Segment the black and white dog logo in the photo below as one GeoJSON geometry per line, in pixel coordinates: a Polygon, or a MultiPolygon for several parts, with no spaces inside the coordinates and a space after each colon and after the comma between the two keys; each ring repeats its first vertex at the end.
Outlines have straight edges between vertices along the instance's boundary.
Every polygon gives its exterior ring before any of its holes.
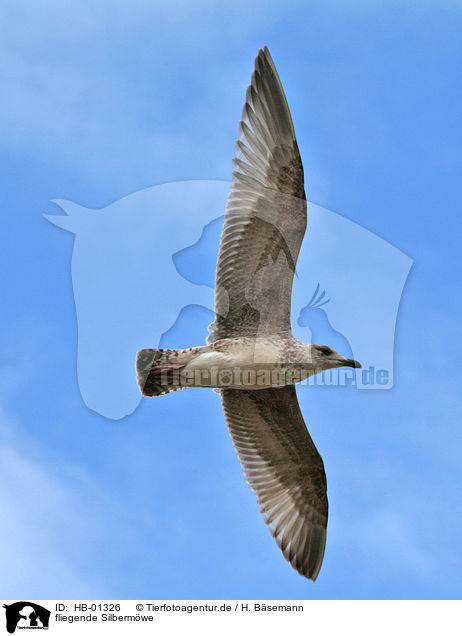
{"type": "Polygon", "coordinates": [[[50,611],[43,607],[35,603],[27,601],[20,601],[9,605],[3,604],[6,612],[6,628],[9,633],[14,633],[16,628],[23,629],[48,629],[49,623],[50,611]]]}

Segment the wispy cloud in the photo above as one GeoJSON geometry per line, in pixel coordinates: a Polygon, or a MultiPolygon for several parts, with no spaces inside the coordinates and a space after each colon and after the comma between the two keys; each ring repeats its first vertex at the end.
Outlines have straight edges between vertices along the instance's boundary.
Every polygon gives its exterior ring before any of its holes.
{"type": "MultiPolygon", "coordinates": [[[[0,5],[0,71],[2,78],[0,148],[11,174],[4,210],[30,211],[42,224],[27,223],[27,215],[3,215],[17,231],[4,250],[6,311],[2,317],[0,348],[6,360],[2,373],[0,500],[4,514],[0,536],[6,596],[140,597],[144,594],[208,598],[212,594],[271,598],[334,597],[453,596],[460,588],[460,516],[457,506],[460,475],[460,401],[458,397],[457,332],[454,266],[459,224],[456,169],[457,117],[454,89],[460,30],[453,4],[431,1],[414,5],[336,1],[327,7],[320,2],[249,3],[174,0],[164,4],[145,0],[64,4],[54,0],[34,4],[7,0],[0,5]],[[229,178],[236,128],[255,53],[262,44],[269,44],[286,89],[302,151],[310,197],[349,215],[417,259],[398,318],[395,385],[391,391],[338,393],[317,387],[300,388],[301,408],[326,464],[331,505],[326,561],[315,587],[293,574],[264,527],[252,494],[245,485],[227,435],[218,396],[192,390],[141,406],[129,419],[113,424],[84,408],[78,393],[75,366],[75,323],[68,258],[55,231],[43,221],[43,183],[47,198],[69,198],[95,209],[155,183],[195,178],[229,178]]],[[[167,308],[179,301],[175,292],[162,304],[167,308]]],[[[345,263],[356,256],[345,248],[345,263]]],[[[196,215],[184,221],[198,226],[196,215]]],[[[186,328],[181,335],[193,345],[186,328]]]]}
{"type": "MultiPolygon", "coordinates": [[[[55,598],[68,595],[75,597],[89,597],[94,589],[92,581],[81,564],[96,555],[99,538],[98,530],[103,520],[101,504],[104,500],[89,483],[69,467],[68,474],[63,478],[44,459],[44,449],[32,438],[18,439],[8,418],[3,414],[1,418],[2,442],[0,449],[0,479],[2,486],[0,493],[0,504],[4,512],[0,535],[0,546],[3,576],[2,595],[6,598],[55,598]],[[79,556],[65,548],[72,543],[73,537],[79,549],[79,556]],[[92,516],[88,515],[88,501],[92,502],[92,516]]],[[[105,513],[111,507],[106,504],[105,513]]]]}

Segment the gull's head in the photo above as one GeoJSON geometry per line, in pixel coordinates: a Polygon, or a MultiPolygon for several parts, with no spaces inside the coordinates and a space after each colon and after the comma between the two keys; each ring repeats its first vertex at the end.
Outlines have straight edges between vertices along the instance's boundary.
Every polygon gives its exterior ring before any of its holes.
{"type": "Polygon", "coordinates": [[[310,364],[313,368],[313,373],[318,373],[328,369],[343,367],[361,368],[361,364],[358,361],[344,357],[339,353],[330,347],[325,345],[312,344],[308,346],[309,350],[310,364]]]}

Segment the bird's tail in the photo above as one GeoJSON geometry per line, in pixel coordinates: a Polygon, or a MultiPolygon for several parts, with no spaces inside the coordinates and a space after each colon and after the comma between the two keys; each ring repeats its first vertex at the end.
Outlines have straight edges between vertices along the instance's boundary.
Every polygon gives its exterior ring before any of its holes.
{"type": "Polygon", "coordinates": [[[186,365],[179,363],[178,358],[183,350],[167,349],[143,349],[138,351],[136,360],[137,380],[141,393],[145,396],[156,396],[179,390],[185,387],[179,383],[179,376],[180,370],[186,365]]]}

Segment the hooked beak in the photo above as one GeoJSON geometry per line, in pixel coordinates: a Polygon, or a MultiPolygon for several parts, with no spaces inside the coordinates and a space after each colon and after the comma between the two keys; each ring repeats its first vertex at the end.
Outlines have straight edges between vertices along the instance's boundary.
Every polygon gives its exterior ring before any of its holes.
{"type": "Polygon", "coordinates": [[[346,366],[354,368],[362,368],[362,366],[359,362],[352,359],[344,359],[344,361],[342,361],[342,366],[346,366]]]}

